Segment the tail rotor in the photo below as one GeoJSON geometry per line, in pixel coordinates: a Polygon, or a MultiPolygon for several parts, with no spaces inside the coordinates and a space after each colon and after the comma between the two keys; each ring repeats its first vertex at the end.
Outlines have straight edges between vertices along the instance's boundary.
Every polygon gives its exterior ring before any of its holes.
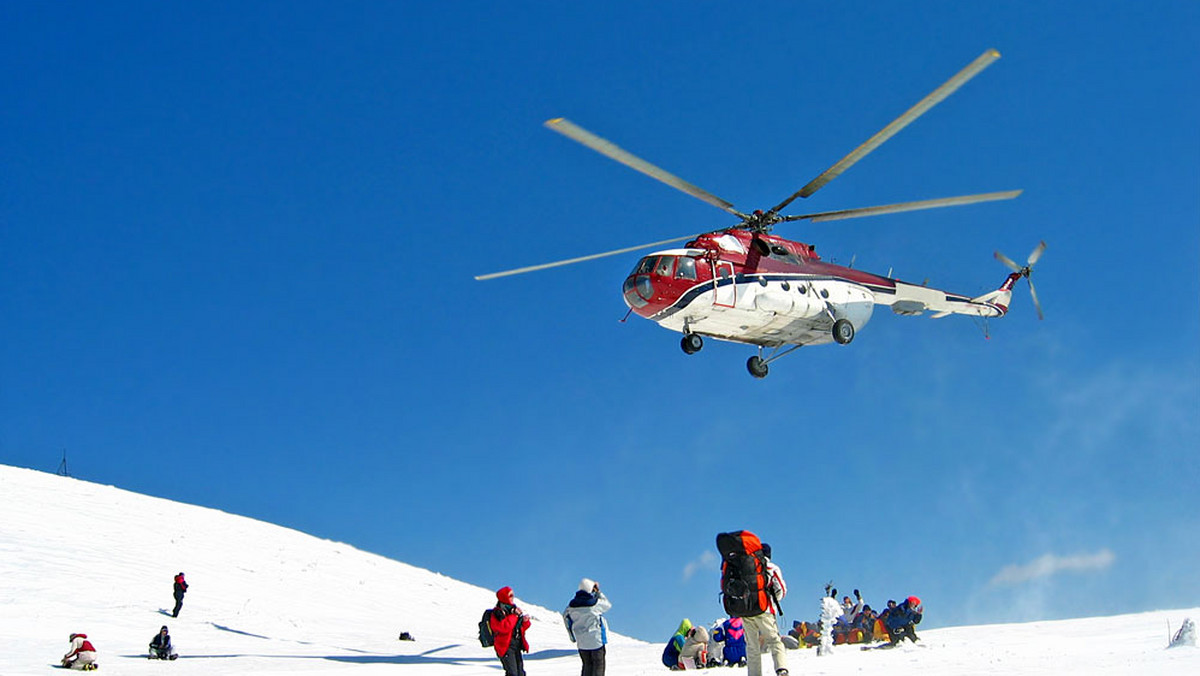
{"type": "Polygon", "coordinates": [[[1030,253],[1024,266],[1019,265],[999,251],[994,252],[994,256],[1018,275],[1025,278],[1029,285],[1030,292],[1039,320],[1043,320],[1044,316],[1031,276],[1033,267],[1043,254],[1046,248],[1046,243],[1042,240],[1036,248],[1030,253]]]}

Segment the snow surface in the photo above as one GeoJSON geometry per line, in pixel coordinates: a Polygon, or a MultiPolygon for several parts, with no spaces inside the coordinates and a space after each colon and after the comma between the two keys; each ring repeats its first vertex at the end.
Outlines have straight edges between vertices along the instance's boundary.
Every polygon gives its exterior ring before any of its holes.
{"type": "MultiPolygon", "coordinates": [[[[47,673],[67,649],[69,633],[86,632],[97,647],[102,673],[133,674],[397,674],[420,676],[498,676],[503,673],[491,649],[480,648],[475,636],[480,613],[494,603],[494,592],[337,543],[259,521],[55,475],[0,465],[0,676],[47,673]],[[182,656],[177,662],[148,661],[144,656],[148,642],[162,624],[168,625],[182,656]],[[179,618],[170,618],[172,576],[183,570],[191,586],[179,618]],[[397,641],[402,630],[413,634],[415,642],[397,641]]],[[[930,676],[974,674],[1200,674],[1200,648],[1167,648],[1169,628],[1177,630],[1186,616],[1200,620],[1200,607],[1112,617],[919,631],[921,644],[866,652],[855,646],[837,646],[831,656],[818,657],[813,649],[788,651],[792,675],[879,673],[930,676]]],[[[576,676],[581,664],[555,610],[522,603],[517,588],[518,602],[534,619],[526,665],[529,676],[576,676]]],[[[659,661],[662,647],[615,634],[608,647],[609,675],[668,674],[659,661]]],[[[663,643],[682,618],[662,617],[663,643]]],[[[404,524],[379,523],[403,538],[404,524]]],[[[741,669],[718,668],[713,676],[744,673],[741,669]]],[[[719,607],[711,617],[691,619],[708,623],[718,618],[719,607]]],[[[575,590],[564,589],[563,606],[575,590]]]]}

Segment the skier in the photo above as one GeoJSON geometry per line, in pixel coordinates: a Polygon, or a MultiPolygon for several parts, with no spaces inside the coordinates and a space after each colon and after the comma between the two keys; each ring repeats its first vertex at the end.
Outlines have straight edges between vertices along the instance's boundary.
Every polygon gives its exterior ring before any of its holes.
{"type": "Polygon", "coordinates": [[[175,605],[172,614],[172,616],[177,618],[181,609],[184,596],[188,588],[188,584],[184,577],[184,573],[180,572],[174,577],[173,594],[175,601],[175,605]]]}
{"type": "Polygon", "coordinates": [[[171,638],[169,634],[168,627],[164,625],[161,627],[160,632],[153,637],[149,645],[150,651],[149,657],[153,659],[174,660],[178,658],[178,655],[173,647],[171,638]]]}
{"type": "Polygon", "coordinates": [[[69,639],[72,648],[63,657],[61,663],[64,668],[80,670],[94,670],[98,668],[95,649],[85,633],[71,633],[69,639]]]}
{"type": "Polygon", "coordinates": [[[611,603],[600,590],[599,584],[585,577],[581,581],[576,593],[563,613],[564,621],[570,638],[577,646],[582,662],[581,676],[604,676],[607,635],[607,622],[603,616],[611,607],[611,603]]]}
{"type": "Polygon", "coordinates": [[[515,596],[511,587],[505,586],[496,592],[498,603],[494,608],[489,620],[489,626],[494,638],[494,648],[504,668],[505,676],[525,676],[522,653],[530,650],[525,634],[531,624],[530,620],[515,604],[515,596]]]}

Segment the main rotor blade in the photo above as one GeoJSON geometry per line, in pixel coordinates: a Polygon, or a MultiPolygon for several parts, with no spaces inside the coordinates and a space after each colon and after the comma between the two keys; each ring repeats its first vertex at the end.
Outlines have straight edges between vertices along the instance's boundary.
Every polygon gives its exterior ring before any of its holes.
{"type": "Polygon", "coordinates": [[[1031,295],[1039,320],[1044,320],[1043,312],[1034,286],[1031,279],[1027,277],[1026,281],[1028,282],[1031,295]]]}
{"type": "Polygon", "coordinates": [[[555,118],[545,122],[544,126],[584,145],[616,161],[744,220],[747,216],[736,210],[731,203],[625,151],[611,142],[588,131],[564,118],[555,118]]]}
{"type": "Polygon", "coordinates": [[[699,236],[698,234],[619,249],[591,255],[562,260],[554,262],[476,276],[475,279],[480,281],[526,273],[583,262],[657,246],[694,239],[699,236]]]}
{"type": "Polygon", "coordinates": [[[837,177],[847,169],[948,96],[1001,56],[996,49],[989,49],[895,120],[874,135],[861,145],[811,181],[800,190],[770,211],[777,212],[785,207],[798,197],[808,197],[837,177]]]}
{"type": "Polygon", "coordinates": [[[1021,194],[1022,190],[1007,191],[941,198],[869,207],[849,209],[783,217],[781,220],[786,222],[804,220],[819,222],[885,214],[962,205],[993,201],[1012,199],[1021,194]]]}
{"type": "Polygon", "coordinates": [[[1044,241],[1040,241],[1039,245],[1032,251],[1027,260],[1028,266],[1032,267],[1038,260],[1044,252],[1046,248],[1046,244],[1044,241]]]}

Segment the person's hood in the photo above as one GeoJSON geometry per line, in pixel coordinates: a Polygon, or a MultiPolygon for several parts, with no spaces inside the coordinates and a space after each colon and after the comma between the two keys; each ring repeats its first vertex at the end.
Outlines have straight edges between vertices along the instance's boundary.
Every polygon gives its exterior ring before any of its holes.
{"type": "Polygon", "coordinates": [[[578,590],[570,602],[568,607],[590,607],[595,605],[598,600],[598,596],[582,590],[578,590]]]}
{"type": "Polygon", "coordinates": [[[680,624],[676,632],[677,635],[686,635],[692,626],[690,619],[684,618],[680,624]]]}

